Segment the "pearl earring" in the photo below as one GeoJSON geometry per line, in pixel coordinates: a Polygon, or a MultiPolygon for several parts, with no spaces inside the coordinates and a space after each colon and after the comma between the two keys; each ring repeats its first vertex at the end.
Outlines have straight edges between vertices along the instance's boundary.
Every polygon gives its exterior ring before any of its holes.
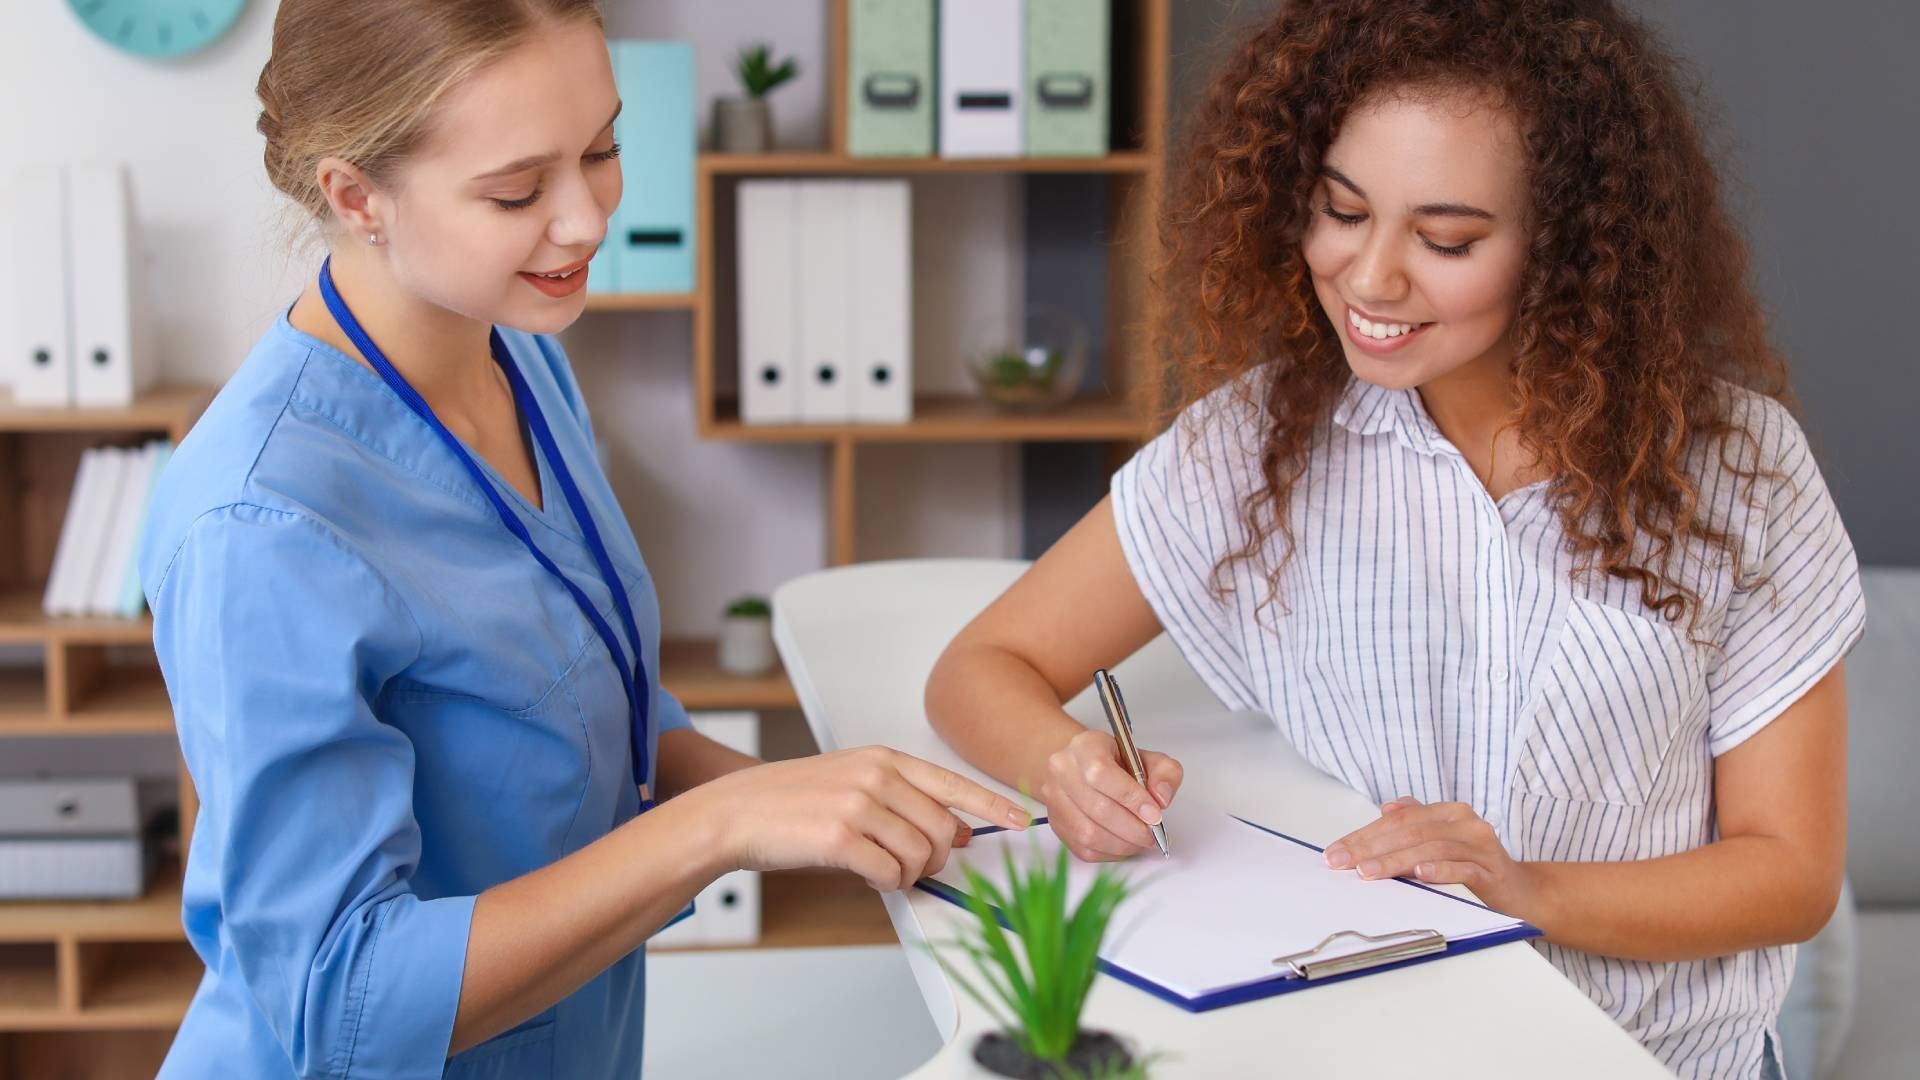
{"type": "Polygon", "coordinates": [[[379,245],[379,234],[375,232],[369,235],[368,240],[370,245],[379,245]]]}

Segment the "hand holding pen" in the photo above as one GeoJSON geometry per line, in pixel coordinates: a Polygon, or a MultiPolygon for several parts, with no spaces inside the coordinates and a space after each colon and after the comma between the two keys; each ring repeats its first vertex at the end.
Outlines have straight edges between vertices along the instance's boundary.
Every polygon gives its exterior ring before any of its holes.
{"type": "MultiPolygon", "coordinates": [[[[1137,750],[1141,776],[1136,776],[1118,738],[1107,732],[1089,730],[1076,735],[1050,757],[1039,795],[1046,805],[1050,825],[1076,857],[1089,862],[1124,860],[1149,851],[1160,851],[1165,832],[1160,817],[1175,797],[1184,776],[1181,764],[1170,756],[1150,750],[1137,750]]],[[[1117,716],[1102,691],[1103,709],[1108,711],[1109,725],[1131,733],[1131,722],[1111,678],[1103,671],[1096,674],[1096,684],[1106,681],[1119,708],[1117,716]]]]}

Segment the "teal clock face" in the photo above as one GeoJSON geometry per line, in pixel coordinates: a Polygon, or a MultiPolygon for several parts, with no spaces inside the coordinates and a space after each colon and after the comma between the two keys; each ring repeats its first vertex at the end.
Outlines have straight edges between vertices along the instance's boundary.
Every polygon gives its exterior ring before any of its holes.
{"type": "Polygon", "coordinates": [[[196,52],[218,39],[236,22],[247,0],[67,0],[68,5],[92,32],[111,45],[136,55],[154,58],[170,58],[196,52]]]}

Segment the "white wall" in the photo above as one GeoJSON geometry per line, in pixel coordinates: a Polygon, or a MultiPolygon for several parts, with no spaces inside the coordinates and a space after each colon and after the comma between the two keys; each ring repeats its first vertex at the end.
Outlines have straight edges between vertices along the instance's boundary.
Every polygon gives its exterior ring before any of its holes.
{"type": "MultiPolygon", "coordinates": [[[[317,258],[292,258],[274,245],[286,204],[264,177],[253,87],[270,46],[274,1],[254,0],[232,33],[204,54],[161,65],[126,56],[94,39],[60,0],[11,4],[8,32],[0,36],[0,182],[24,161],[117,158],[129,162],[148,255],[161,368],[169,379],[223,382],[317,267],[317,258]]],[[[588,314],[563,338],[589,396],[610,457],[610,473],[659,583],[668,635],[711,635],[725,600],[742,591],[764,591],[825,563],[824,454],[816,447],[702,443],[693,437],[689,317],[681,313],[588,314]]],[[[1022,292],[1020,184],[1013,178],[937,178],[916,182],[916,199],[943,207],[941,215],[917,214],[917,377],[925,387],[964,388],[951,329],[1010,316],[1022,292]]],[[[1007,448],[882,448],[862,455],[862,555],[1015,554],[1019,479],[1007,448]]],[[[700,100],[732,90],[728,64],[740,44],[763,39],[798,57],[803,74],[773,97],[778,144],[787,147],[819,146],[825,139],[824,3],[786,0],[605,0],[610,35],[691,39],[698,47],[700,100]]],[[[0,259],[0,297],[10,296],[11,270],[0,259]]]]}

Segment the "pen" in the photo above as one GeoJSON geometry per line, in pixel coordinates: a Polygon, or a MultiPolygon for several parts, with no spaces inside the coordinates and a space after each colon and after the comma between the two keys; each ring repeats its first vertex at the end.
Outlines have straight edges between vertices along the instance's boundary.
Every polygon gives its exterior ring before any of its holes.
{"type": "MultiPolygon", "coordinates": [[[[1129,716],[1117,682],[1104,668],[1094,673],[1094,682],[1112,732],[1127,766],[1138,783],[1145,789],[1148,781],[1143,762],[1134,740],[1129,716]]],[[[1163,821],[1150,826],[1153,837],[1163,856],[1170,855],[1163,821]]]]}

